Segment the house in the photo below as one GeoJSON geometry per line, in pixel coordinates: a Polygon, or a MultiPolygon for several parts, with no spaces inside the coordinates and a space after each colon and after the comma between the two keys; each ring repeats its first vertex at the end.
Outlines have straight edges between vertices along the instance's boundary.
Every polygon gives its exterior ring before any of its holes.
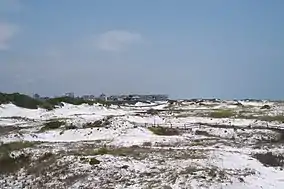
{"type": "Polygon", "coordinates": [[[65,93],[65,95],[63,96],[67,97],[74,98],[75,96],[73,92],[68,92],[70,93],[65,93]]]}
{"type": "Polygon", "coordinates": [[[107,101],[108,100],[106,95],[103,93],[99,96],[99,98],[98,99],[103,101],[107,101]]]}
{"type": "Polygon", "coordinates": [[[81,97],[85,100],[95,100],[95,96],[93,95],[84,95],[81,97]]]}

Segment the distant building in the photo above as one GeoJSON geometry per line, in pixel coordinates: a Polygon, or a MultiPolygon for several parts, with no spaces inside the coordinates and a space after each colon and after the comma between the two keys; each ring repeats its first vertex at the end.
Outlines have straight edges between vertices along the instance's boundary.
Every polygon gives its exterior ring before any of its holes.
{"type": "Polygon", "coordinates": [[[97,98],[93,95],[84,95],[81,97],[85,100],[95,100],[97,98]]]}
{"type": "Polygon", "coordinates": [[[68,92],[70,93],[65,93],[65,95],[63,96],[67,97],[74,98],[75,96],[73,92],[68,92]]]}
{"type": "Polygon", "coordinates": [[[40,99],[40,95],[39,94],[35,94],[34,93],[33,98],[38,99],[40,99]]]}
{"type": "Polygon", "coordinates": [[[107,96],[103,93],[99,96],[99,100],[107,101],[107,96]]]}
{"type": "Polygon", "coordinates": [[[130,95],[126,95],[110,96],[108,99],[108,100],[113,101],[167,101],[169,99],[168,96],[169,95],[144,95],[132,94],[130,95]]]}

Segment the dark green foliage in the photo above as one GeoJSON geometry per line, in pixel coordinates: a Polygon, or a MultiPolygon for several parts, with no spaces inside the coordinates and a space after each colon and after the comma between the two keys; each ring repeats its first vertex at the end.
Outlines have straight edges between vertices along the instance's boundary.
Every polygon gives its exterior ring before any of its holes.
{"type": "Polygon", "coordinates": [[[147,110],[147,113],[151,115],[158,115],[159,113],[159,111],[154,109],[151,109],[147,110]]]}
{"type": "Polygon", "coordinates": [[[172,135],[179,135],[179,131],[177,129],[173,128],[162,127],[158,126],[159,127],[149,127],[148,129],[154,133],[154,134],[159,135],[171,136],[172,135]]]}
{"type": "Polygon", "coordinates": [[[39,100],[37,100],[29,96],[18,93],[8,94],[0,93],[0,104],[3,104],[12,103],[17,106],[20,107],[32,109],[37,109],[38,107],[38,106],[42,105],[42,102],[39,100]]]}
{"type": "Polygon", "coordinates": [[[63,121],[57,120],[52,120],[47,122],[46,122],[42,128],[41,127],[41,131],[56,129],[57,129],[63,125],[67,124],[63,121]]]}
{"type": "Polygon", "coordinates": [[[101,148],[100,148],[93,154],[98,155],[100,155],[109,154],[110,152],[107,148],[103,147],[101,148]]]}
{"type": "Polygon", "coordinates": [[[77,129],[77,127],[71,123],[70,125],[65,126],[65,129],[69,129],[67,130],[73,129],[77,129]]]}
{"type": "Polygon", "coordinates": [[[264,154],[257,154],[253,155],[253,157],[260,161],[263,165],[268,166],[274,167],[283,166],[284,164],[284,158],[283,156],[279,154],[280,155],[273,154],[272,152],[268,152],[264,154]]]}
{"type": "Polygon", "coordinates": [[[4,153],[10,153],[8,152],[19,150],[30,147],[33,147],[35,143],[29,142],[12,142],[10,143],[6,143],[1,145],[0,148],[0,155],[4,153]]]}
{"type": "Polygon", "coordinates": [[[268,105],[265,105],[260,108],[261,109],[270,109],[272,108],[268,105]]]}
{"type": "Polygon", "coordinates": [[[16,93],[8,94],[4,93],[0,93],[0,104],[5,104],[12,103],[17,106],[20,107],[31,109],[43,108],[49,110],[51,110],[55,108],[55,106],[63,106],[62,102],[76,105],[87,104],[92,105],[95,103],[100,103],[105,106],[109,106],[112,105],[108,102],[102,101],[96,101],[86,100],[82,98],[80,98],[74,97],[76,98],[68,97],[60,97],[45,99],[36,99],[24,94],[16,93]]]}
{"type": "Polygon", "coordinates": [[[15,151],[30,147],[31,147],[35,144],[34,143],[28,142],[13,142],[9,143],[3,144],[0,146],[0,174],[7,174],[12,173],[16,171],[25,166],[29,165],[30,161],[30,156],[28,155],[22,154],[16,157],[14,157],[11,155],[9,154],[13,151],[15,151]]]}
{"type": "Polygon", "coordinates": [[[92,105],[96,102],[88,100],[86,100],[82,99],[84,98],[80,98],[64,97],[57,97],[55,98],[47,99],[46,102],[54,106],[62,106],[62,102],[75,105],[87,104],[92,105]]]}
{"type": "Polygon", "coordinates": [[[274,116],[264,116],[257,118],[263,121],[268,121],[269,122],[276,121],[282,123],[284,123],[284,116],[282,115],[278,115],[274,116]]]}
{"type": "Polygon", "coordinates": [[[83,128],[95,128],[106,127],[112,123],[108,120],[111,118],[104,118],[106,119],[99,120],[92,122],[85,123],[83,126],[83,128]]]}
{"type": "Polygon", "coordinates": [[[211,112],[209,115],[209,117],[218,118],[229,118],[235,116],[235,112],[234,112],[230,110],[216,110],[218,111],[211,112]]]}
{"type": "Polygon", "coordinates": [[[89,162],[90,165],[95,165],[100,164],[100,161],[95,158],[91,158],[89,162]]]}
{"type": "Polygon", "coordinates": [[[0,174],[7,174],[12,173],[17,171],[23,167],[28,166],[30,162],[30,156],[28,155],[22,154],[16,157],[12,157],[8,154],[5,154],[0,157],[0,174]]]}

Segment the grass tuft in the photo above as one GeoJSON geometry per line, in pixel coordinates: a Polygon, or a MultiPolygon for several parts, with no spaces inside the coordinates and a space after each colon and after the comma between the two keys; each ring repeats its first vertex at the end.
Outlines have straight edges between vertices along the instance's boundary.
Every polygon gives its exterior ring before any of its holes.
{"type": "Polygon", "coordinates": [[[91,158],[89,162],[90,165],[95,165],[100,164],[100,161],[95,158],[91,158]]]}
{"type": "Polygon", "coordinates": [[[57,129],[61,127],[61,126],[66,124],[65,121],[56,120],[52,120],[50,121],[49,121],[45,123],[44,124],[44,125],[41,129],[41,131],[51,130],[53,129],[57,129]]]}
{"type": "Polygon", "coordinates": [[[284,164],[284,158],[283,156],[279,154],[280,155],[276,155],[271,152],[268,152],[264,154],[256,154],[252,156],[255,158],[264,165],[267,166],[274,167],[283,166],[284,164]]]}
{"type": "Polygon", "coordinates": [[[157,135],[161,135],[168,136],[175,135],[179,135],[179,131],[177,129],[173,128],[162,127],[158,126],[159,127],[149,127],[148,129],[152,132],[157,135]]]}
{"type": "Polygon", "coordinates": [[[234,112],[231,110],[217,110],[215,111],[210,113],[209,116],[209,117],[218,118],[229,118],[235,116],[235,112],[234,112]]]}

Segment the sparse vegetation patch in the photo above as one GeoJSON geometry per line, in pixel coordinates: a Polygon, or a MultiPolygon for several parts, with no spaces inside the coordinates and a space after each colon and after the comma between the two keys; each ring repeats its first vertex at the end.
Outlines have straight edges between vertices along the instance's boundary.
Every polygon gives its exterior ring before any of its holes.
{"type": "Polygon", "coordinates": [[[209,112],[209,117],[218,118],[230,118],[234,116],[235,116],[235,112],[231,111],[233,110],[229,110],[223,109],[225,110],[217,110],[210,113],[209,112]]]}
{"type": "Polygon", "coordinates": [[[284,166],[284,159],[283,155],[279,154],[277,155],[272,153],[272,152],[268,152],[264,154],[256,154],[252,156],[255,158],[264,165],[267,166],[276,167],[280,166],[284,166]]]}
{"type": "Polygon", "coordinates": [[[179,135],[179,131],[178,130],[174,128],[171,128],[158,126],[156,127],[149,127],[148,129],[152,132],[157,135],[163,135],[168,136],[175,135],[179,135]]]}
{"type": "Polygon", "coordinates": [[[257,118],[263,121],[268,121],[269,122],[276,121],[282,123],[284,123],[284,116],[282,115],[278,115],[274,116],[264,116],[257,118]]]}
{"type": "Polygon", "coordinates": [[[44,125],[41,129],[41,131],[51,130],[53,129],[57,129],[66,124],[65,121],[59,120],[51,120],[45,123],[44,124],[44,125]]]}

